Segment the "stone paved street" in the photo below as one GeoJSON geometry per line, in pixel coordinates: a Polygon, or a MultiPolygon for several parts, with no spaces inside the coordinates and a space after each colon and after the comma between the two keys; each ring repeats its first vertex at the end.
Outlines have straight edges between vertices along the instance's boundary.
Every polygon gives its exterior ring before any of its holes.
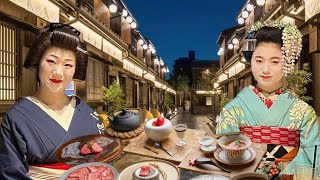
{"type": "MultiPolygon", "coordinates": [[[[189,112],[181,112],[173,118],[171,120],[173,125],[175,124],[182,123],[186,123],[190,129],[194,129],[207,131],[207,135],[213,135],[213,133],[207,124],[208,123],[212,124],[212,122],[208,116],[207,114],[192,114],[189,112]]],[[[122,160],[115,163],[115,164],[119,172],[120,172],[126,167],[138,161],[146,160],[151,159],[151,158],[139,156],[140,155],[127,154],[123,154],[121,159],[122,160]]],[[[201,174],[183,170],[180,170],[180,179],[183,180],[187,180],[192,178],[201,174]]]]}

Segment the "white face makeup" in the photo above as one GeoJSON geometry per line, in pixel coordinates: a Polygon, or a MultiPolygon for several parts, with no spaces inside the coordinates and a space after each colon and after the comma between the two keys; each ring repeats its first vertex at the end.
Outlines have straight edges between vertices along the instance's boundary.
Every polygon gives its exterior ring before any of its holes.
{"type": "Polygon", "coordinates": [[[42,58],[39,66],[39,70],[40,88],[43,88],[48,91],[52,93],[59,93],[63,92],[64,93],[65,88],[71,81],[75,72],[76,58],[75,53],[70,50],[67,50],[55,47],[50,47],[46,52],[42,58]]]}
{"type": "Polygon", "coordinates": [[[266,92],[271,92],[278,89],[282,87],[282,80],[283,76],[282,71],[283,66],[281,60],[282,53],[281,52],[280,46],[274,43],[259,43],[252,55],[251,63],[252,73],[255,79],[258,83],[257,86],[263,90],[268,91],[266,92]]]}

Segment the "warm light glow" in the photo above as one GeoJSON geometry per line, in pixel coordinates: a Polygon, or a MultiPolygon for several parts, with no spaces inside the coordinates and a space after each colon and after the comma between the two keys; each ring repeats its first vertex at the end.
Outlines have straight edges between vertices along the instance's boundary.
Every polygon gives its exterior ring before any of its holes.
{"type": "Polygon", "coordinates": [[[196,94],[217,94],[213,91],[206,91],[200,90],[202,91],[196,91],[196,94]]]}
{"type": "Polygon", "coordinates": [[[128,16],[126,19],[127,22],[130,23],[134,20],[133,19],[131,16],[128,16]]]}
{"type": "Polygon", "coordinates": [[[259,6],[263,6],[265,4],[265,0],[256,0],[257,5],[259,6]]]}
{"type": "Polygon", "coordinates": [[[239,19],[238,17],[238,24],[244,24],[244,18],[240,17],[239,19]]]}
{"type": "Polygon", "coordinates": [[[138,42],[139,45],[143,45],[144,43],[143,39],[139,39],[138,42]]]}
{"type": "Polygon", "coordinates": [[[132,29],[135,29],[137,27],[137,23],[133,21],[130,25],[132,29]]]}
{"type": "Polygon", "coordinates": [[[148,49],[148,45],[147,44],[143,44],[143,49],[148,49]]]}
{"type": "Polygon", "coordinates": [[[160,65],[163,66],[164,64],[163,60],[162,59],[161,57],[160,61],[160,65]]]}
{"type": "Polygon", "coordinates": [[[223,48],[220,48],[217,54],[219,55],[219,56],[223,54],[224,50],[223,48]]]}
{"type": "Polygon", "coordinates": [[[125,8],[124,10],[123,8],[122,15],[124,17],[128,16],[128,12],[125,8]]]}
{"type": "Polygon", "coordinates": [[[154,48],[151,50],[152,54],[155,54],[156,52],[156,50],[154,48]]]}
{"type": "Polygon", "coordinates": [[[159,65],[160,63],[159,64],[159,59],[157,58],[154,59],[154,64],[159,65]]]}
{"type": "Polygon", "coordinates": [[[242,17],[245,19],[248,18],[249,14],[247,11],[243,11],[242,13],[242,17]]]}
{"type": "Polygon", "coordinates": [[[115,4],[111,4],[109,7],[110,12],[113,13],[117,12],[117,6],[115,4]]]}
{"type": "Polygon", "coordinates": [[[254,6],[253,5],[249,3],[249,5],[248,3],[246,7],[247,11],[251,12],[252,10],[253,12],[254,6]]]}
{"type": "Polygon", "coordinates": [[[233,44],[235,45],[239,43],[239,40],[236,38],[235,37],[232,41],[233,44]]]}
{"type": "Polygon", "coordinates": [[[228,49],[233,49],[233,44],[228,44],[228,49]]]}

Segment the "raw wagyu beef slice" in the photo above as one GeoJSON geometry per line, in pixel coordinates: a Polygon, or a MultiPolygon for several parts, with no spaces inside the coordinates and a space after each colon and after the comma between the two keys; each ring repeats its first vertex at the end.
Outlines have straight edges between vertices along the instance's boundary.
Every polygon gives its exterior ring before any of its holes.
{"type": "Polygon", "coordinates": [[[91,149],[92,153],[99,153],[103,151],[103,150],[100,145],[95,142],[91,145],[91,149]]]}
{"type": "Polygon", "coordinates": [[[151,167],[149,166],[141,166],[141,170],[140,171],[139,176],[146,176],[150,173],[151,167]]]}
{"type": "Polygon", "coordinates": [[[85,144],[81,149],[80,151],[81,155],[86,155],[91,153],[91,151],[88,145],[89,144],[85,144]]]}

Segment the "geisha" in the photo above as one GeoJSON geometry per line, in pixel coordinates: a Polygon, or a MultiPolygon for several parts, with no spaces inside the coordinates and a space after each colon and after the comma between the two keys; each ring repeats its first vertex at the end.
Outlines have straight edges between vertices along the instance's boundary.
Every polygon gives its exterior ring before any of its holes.
{"type": "Polygon", "coordinates": [[[251,139],[254,142],[267,144],[267,152],[266,156],[267,160],[285,161],[290,162],[284,172],[293,172],[295,164],[312,164],[314,145],[320,143],[319,128],[314,109],[296,96],[292,92],[288,92],[284,85],[285,78],[293,69],[299,57],[302,46],[301,34],[299,30],[293,25],[275,21],[256,22],[248,32],[247,36],[243,43],[244,57],[251,62],[251,67],[252,73],[257,83],[255,87],[251,85],[241,90],[237,96],[223,107],[217,120],[217,134],[229,132],[244,131],[251,139]]]}
{"type": "Polygon", "coordinates": [[[24,67],[31,69],[36,71],[38,88],[34,95],[19,99],[5,114],[0,129],[0,179],[31,179],[27,173],[32,167],[36,171],[42,171],[48,174],[58,174],[71,167],[57,162],[56,155],[57,150],[64,142],[77,137],[86,135],[103,133],[104,127],[97,114],[94,110],[79,98],[75,96],[68,97],[65,93],[66,86],[74,79],[85,80],[88,55],[86,48],[80,41],[78,36],[80,32],[70,26],[58,23],[53,23],[40,31],[31,46],[26,57],[24,67]]]}

